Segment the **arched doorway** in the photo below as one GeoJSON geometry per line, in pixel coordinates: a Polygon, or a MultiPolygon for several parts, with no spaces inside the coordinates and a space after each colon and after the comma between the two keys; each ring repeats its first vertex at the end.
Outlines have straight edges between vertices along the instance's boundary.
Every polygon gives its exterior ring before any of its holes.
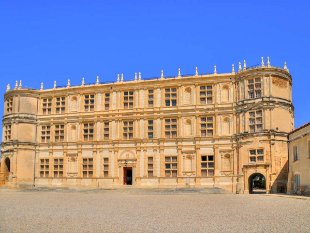
{"type": "Polygon", "coordinates": [[[259,173],[253,173],[249,178],[249,193],[252,194],[259,194],[266,193],[266,181],[265,176],[259,173]]]}
{"type": "Polygon", "coordinates": [[[5,160],[5,172],[10,172],[10,159],[7,157],[5,160]]]}

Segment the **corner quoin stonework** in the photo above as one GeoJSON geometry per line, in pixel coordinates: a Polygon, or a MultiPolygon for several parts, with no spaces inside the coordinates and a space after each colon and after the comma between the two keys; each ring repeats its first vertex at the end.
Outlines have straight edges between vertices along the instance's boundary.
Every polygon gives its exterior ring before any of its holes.
{"type": "Polygon", "coordinates": [[[292,79],[285,65],[284,69],[271,66],[268,58],[268,64],[247,68],[239,63],[238,72],[233,69],[231,73],[218,74],[215,66],[213,74],[198,74],[198,68],[193,76],[182,76],[180,70],[176,77],[164,77],[163,71],[160,78],[143,80],[140,73],[135,75],[134,81],[124,81],[124,75],[119,76],[116,83],[100,83],[98,76],[95,84],[87,85],[83,79],[81,86],[71,86],[69,79],[67,87],[57,87],[55,82],[53,89],[44,89],[42,84],[40,90],[23,88],[21,82],[12,89],[8,86],[5,95],[3,127],[1,171],[0,178],[3,184],[13,187],[37,186],[62,187],[87,187],[91,188],[118,187],[130,184],[137,187],[218,187],[233,193],[249,193],[249,178],[257,172],[265,177],[267,192],[285,191],[287,180],[287,162],[288,156],[287,135],[293,128],[292,79]]]}

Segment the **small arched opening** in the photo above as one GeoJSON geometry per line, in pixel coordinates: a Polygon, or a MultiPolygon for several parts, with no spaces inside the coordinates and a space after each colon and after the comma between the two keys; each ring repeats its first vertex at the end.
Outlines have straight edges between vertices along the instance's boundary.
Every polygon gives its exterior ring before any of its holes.
{"type": "Polygon", "coordinates": [[[5,160],[5,168],[6,172],[10,172],[10,159],[7,157],[5,160]]]}
{"type": "Polygon", "coordinates": [[[259,194],[266,193],[266,181],[265,176],[260,173],[253,173],[249,178],[249,193],[252,194],[259,194]]]}

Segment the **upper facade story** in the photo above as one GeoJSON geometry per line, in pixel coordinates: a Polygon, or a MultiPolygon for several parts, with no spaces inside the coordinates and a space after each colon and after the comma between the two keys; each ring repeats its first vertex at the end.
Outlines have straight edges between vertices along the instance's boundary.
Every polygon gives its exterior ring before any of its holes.
{"type": "Polygon", "coordinates": [[[37,141],[46,142],[42,134],[50,134],[46,141],[65,141],[69,141],[73,129],[79,131],[72,141],[110,140],[140,138],[155,138],[200,137],[230,136],[238,134],[262,132],[268,130],[287,132],[291,130],[293,122],[281,122],[281,119],[293,119],[292,90],[292,78],[285,64],[284,69],[271,66],[269,59],[265,64],[262,58],[261,65],[247,68],[244,61],[243,67],[239,62],[238,71],[232,65],[232,72],[218,74],[215,66],[213,74],[199,74],[197,67],[194,75],[181,75],[180,68],[176,77],[165,77],[162,70],[160,78],[148,79],[142,79],[141,74],[136,74],[133,81],[124,81],[123,75],[118,75],[116,83],[100,83],[98,76],[95,84],[85,84],[84,77],[80,86],[72,86],[69,79],[66,87],[57,87],[56,83],[52,89],[44,89],[42,83],[40,90],[24,88],[16,81],[15,88],[11,90],[8,84],[5,96],[3,126],[3,143],[18,139],[17,132],[13,132],[13,124],[27,120],[40,126],[38,138],[30,141],[37,141]]]}

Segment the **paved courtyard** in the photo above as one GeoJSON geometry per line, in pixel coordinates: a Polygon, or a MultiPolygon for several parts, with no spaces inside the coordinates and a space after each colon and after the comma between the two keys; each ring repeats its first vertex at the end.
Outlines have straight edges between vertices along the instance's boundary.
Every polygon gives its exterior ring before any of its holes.
{"type": "Polygon", "coordinates": [[[310,232],[310,200],[305,200],[274,196],[256,195],[211,194],[202,190],[145,190],[129,189],[85,191],[63,190],[19,191],[0,189],[0,232],[122,232],[310,232]]]}

